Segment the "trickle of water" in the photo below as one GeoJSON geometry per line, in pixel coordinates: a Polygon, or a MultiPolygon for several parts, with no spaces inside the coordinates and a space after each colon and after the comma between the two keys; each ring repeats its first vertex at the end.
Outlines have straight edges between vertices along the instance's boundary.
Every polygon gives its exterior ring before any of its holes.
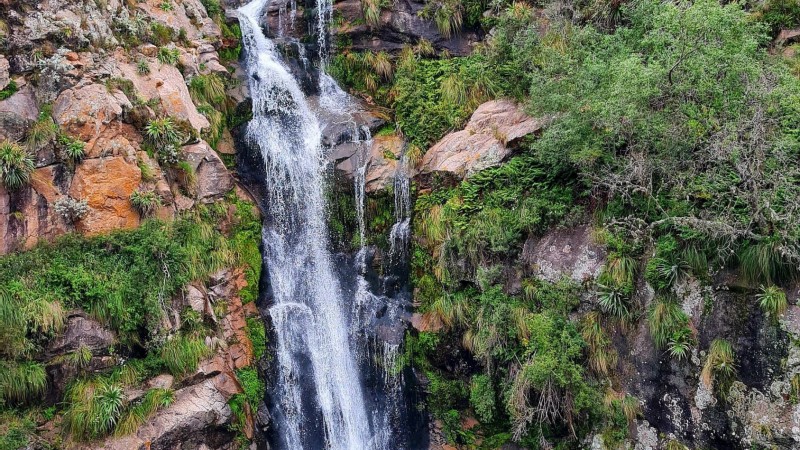
{"type": "Polygon", "coordinates": [[[260,149],[265,165],[266,202],[267,216],[263,237],[264,255],[274,301],[270,311],[278,342],[276,347],[279,370],[275,403],[280,404],[279,446],[286,449],[325,448],[336,450],[362,450],[374,448],[361,381],[349,339],[344,298],[327,249],[328,235],[325,222],[324,185],[320,127],[296,81],[281,61],[273,42],[265,37],[258,22],[268,0],[255,0],[239,9],[247,71],[253,104],[253,119],[249,122],[246,135],[249,143],[260,149]],[[321,446],[310,438],[306,431],[318,416],[322,417],[325,443],[321,446]],[[313,402],[303,402],[304,390],[312,392],[313,402]],[[301,386],[300,379],[311,378],[312,386],[301,386]]]}
{"type": "Polygon", "coordinates": [[[394,196],[395,222],[390,232],[390,260],[393,261],[398,258],[406,259],[410,238],[411,204],[410,195],[410,181],[407,156],[404,152],[400,159],[394,180],[394,196]]]}

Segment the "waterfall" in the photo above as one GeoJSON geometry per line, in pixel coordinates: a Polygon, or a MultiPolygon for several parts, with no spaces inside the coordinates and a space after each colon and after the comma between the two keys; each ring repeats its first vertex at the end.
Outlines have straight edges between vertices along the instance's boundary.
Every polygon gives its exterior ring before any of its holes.
{"type": "Polygon", "coordinates": [[[406,258],[410,239],[411,201],[410,198],[410,183],[408,165],[408,159],[405,152],[402,153],[394,179],[394,193],[395,223],[390,232],[390,259],[393,261],[398,258],[402,259],[406,258]]]}
{"type": "Polygon", "coordinates": [[[267,217],[263,234],[264,256],[274,302],[269,311],[275,329],[278,372],[275,396],[279,407],[276,418],[282,449],[330,448],[336,450],[362,450],[374,448],[371,439],[373,435],[366,409],[361,379],[349,338],[344,295],[333,269],[332,258],[327,248],[328,236],[325,220],[323,161],[320,126],[298,84],[281,61],[273,42],[265,37],[259,25],[259,19],[268,0],[255,0],[239,9],[242,36],[253,106],[253,118],[247,126],[246,135],[249,144],[260,150],[265,165],[267,217]],[[320,415],[325,443],[313,442],[314,428],[320,415]]]}

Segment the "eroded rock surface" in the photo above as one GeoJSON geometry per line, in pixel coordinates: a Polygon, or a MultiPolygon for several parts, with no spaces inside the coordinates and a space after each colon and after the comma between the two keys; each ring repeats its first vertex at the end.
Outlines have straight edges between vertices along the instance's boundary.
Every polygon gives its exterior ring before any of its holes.
{"type": "Polygon", "coordinates": [[[459,179],[464,178],[484,169],[498,165],[513,152],[514,145],[520,138],[538,132],[545,124],[545,120],[533,118],[527,115],[520,106],[508,100],[495,100],[483,104],[478,107],[463,130],[448,134],[425,153],[419,169],[419,175],[429,175],[435,173],[444,173],[459,179]]]}

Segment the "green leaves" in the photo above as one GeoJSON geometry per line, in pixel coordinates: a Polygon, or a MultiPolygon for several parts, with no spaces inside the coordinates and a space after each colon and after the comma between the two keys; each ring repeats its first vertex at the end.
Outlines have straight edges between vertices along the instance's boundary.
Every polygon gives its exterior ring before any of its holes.
{"type": "Polygon", "coordinates": [[[0,180],[5,187],[10,190],[15,190],[27,184],[34,169],[34,161],[32,156],[22,147],[14,143],[7,141],[2,141],[0,144],[0,180]]]}

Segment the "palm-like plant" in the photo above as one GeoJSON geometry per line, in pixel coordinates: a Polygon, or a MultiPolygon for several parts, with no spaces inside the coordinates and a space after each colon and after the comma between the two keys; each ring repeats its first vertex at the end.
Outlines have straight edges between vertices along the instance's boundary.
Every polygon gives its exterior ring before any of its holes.
{"type": "Polygon", "coordinates": [[[777,318],[785,313],[788,307],[787,299],[785,294],[781,289],[774,285],[767,287],[761,286],[761,293],[757,295],[760,306],[764,312],[774,318],[777,318]]]}
{"type": "Polygon", "coordinates": [[[600,289],[598,295],[599,304],[604,311],[618,318],[625,318],[629,316],[630,312],[628,305],[628,298],[621,288],[614,286],[599,285],[600,289]]]}
{"type": "Polygon", "coordinates": [[[0,176],[2,183],[7,189],[12,190],[18,189],[28,182],[35,167],[33,157],[24,149],[20,146],[9,141],[0,142],[0,176]]]}
{"type": "Polygon", "coordinates": [[[708,356],[701,372],[701,379],[706,386],[710,386],[713,379],[720,379],[723,381],[732,379],[735,375],[736,371],[735,367],[734,354],[731,344],[727,340],[721,339],[715,339],[711,344],[709,348],[708,356]]]}

